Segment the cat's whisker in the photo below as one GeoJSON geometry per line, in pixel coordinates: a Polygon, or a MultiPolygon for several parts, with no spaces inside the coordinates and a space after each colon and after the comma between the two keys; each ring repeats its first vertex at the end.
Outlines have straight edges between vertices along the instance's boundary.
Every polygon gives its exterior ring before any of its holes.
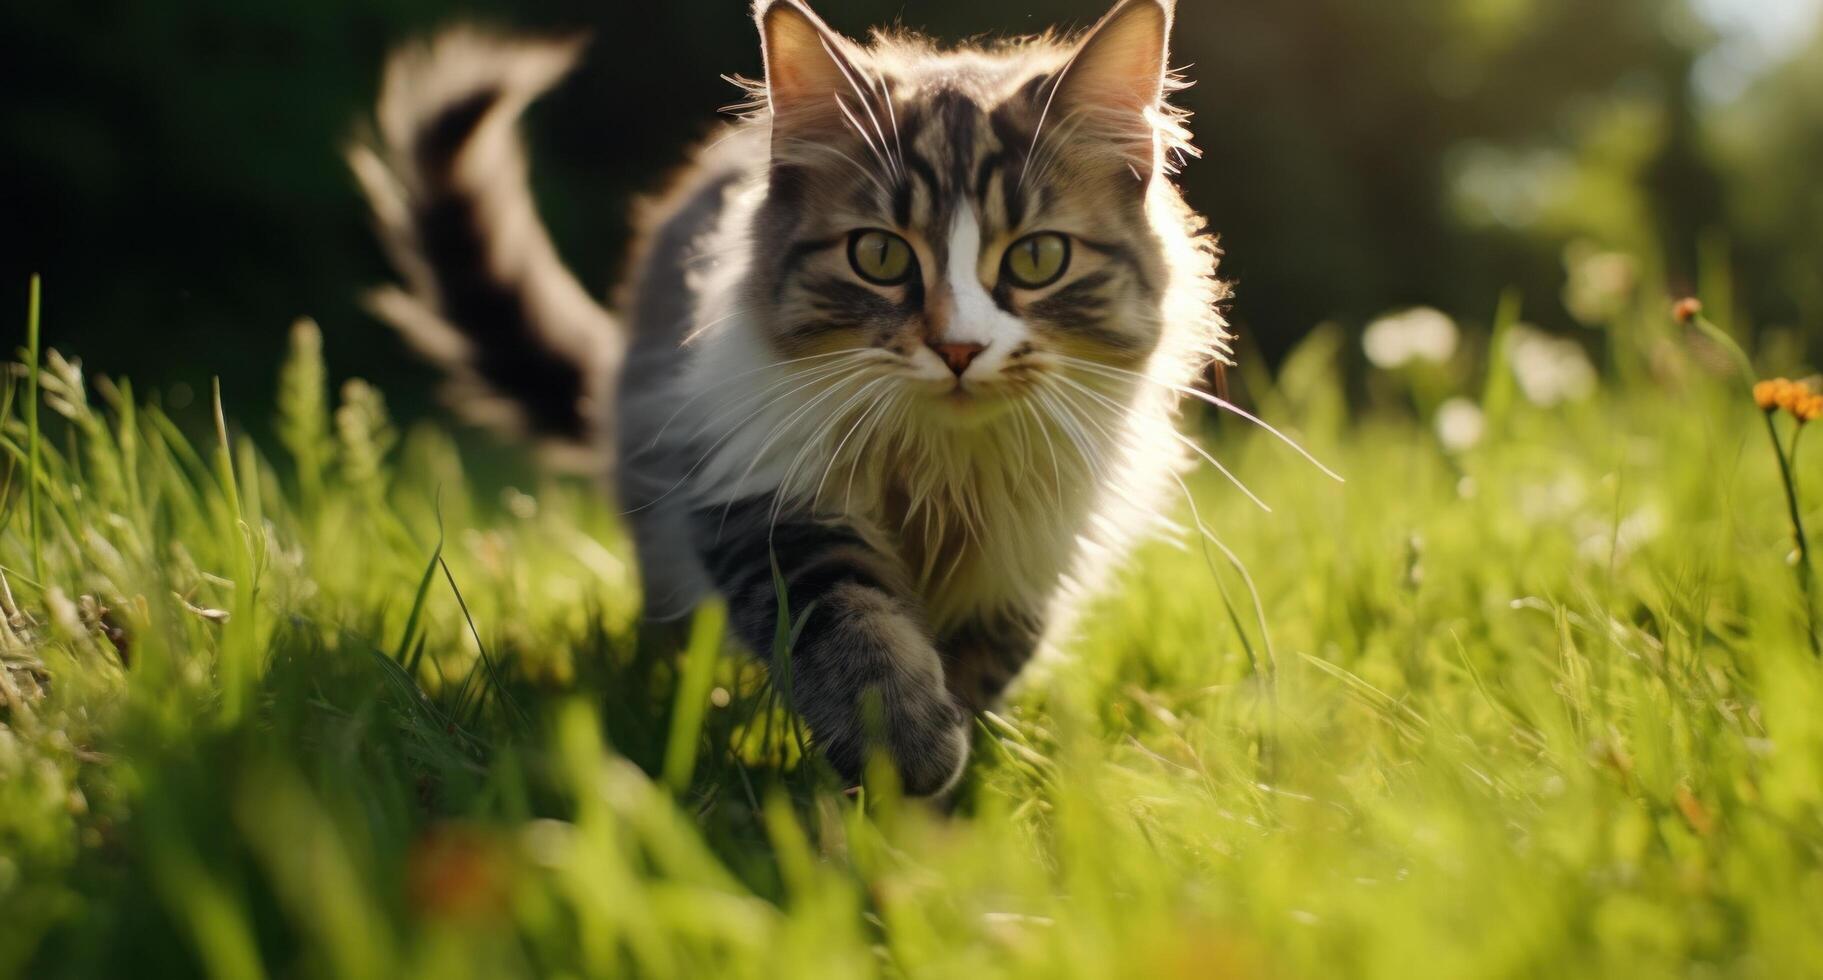
{"type": "MultiPolygon", "coordinates": [[[[871,101],[856,80],[854,73],[857,69],[851,69],[847,59],[838,56],[825,38],[823,44],[825,51],[836,66],[866,112],[880,141],[880,152],[884,155],[885,135],[881,129],[878,117],[872,109],[871,101]]],[[[902,180],[905,174],[899,172],[895,174],[902,180]]],[[[846,106],[843,106],[844,114],[847,114],[846,106]]],[[[860,131],[858,121],[855,128],[860,131]]],[[[842,102],[838,93],[838,103],[842,102]]],[[[868,138],[863,131],[863,139],[868,138]]]]}
{"type": "MultiPolygon", "coordinates": [[[[760,463],[764,461],[772,446],[782,437],[793,430],[799,422],[810,417],[810,413],[826,400],[835,396],[856,379],[851,376],[839,379],[787,413],[785,417],[770,428],[758,447],[749,454],[751,458],[734,485],[730,495],[734,499],[738,499],[743,485],[760,463]]],[[[813,426],[822,426],[827,420],[826,416],[819,416],[812,420],[813,426]]],[[[779,490],[785,489],[781,481],[779,490]]]]}
{"type": "Polygon", "coordinates": [[[1052,354],[1058,361],[1087,371],[1102,373],[1107,376],[1134,379],[1157,385],[1204,402],[1257,426],[1290,448],[1325,475],[1336,482],[1345,483],[1345,478],[1323,463],[1291,437],[1256,415],[1223,398],[1189,386],[1175,383],[1141,373],[1060,354],[1052,354]]]}
{"type": "MultiPolygon", "coordinates": [[[[885,404],[893,395],[892,380],[889,376],[875,379],[849,399],[837,410],[827,414],[828,422],[818,430],[794,460],[786,476],[781,482],[781,486],[790,487],[805,451],[814,445],[821,444],[846,415],[849,406],[862,399],[874,388],[883,383],[887,383],[886,396],[875,405],[885,404]]],[[[830,455],[830,460],[814,492],[808,499],[808,505],[814,512],[821,498],[823,484],[827,479],[831,468],[840,457],[841,449],[839,444],[830,455]]],[[[854,425],[842,439],[845,444],[875,406],[864,406],[854,425]]],[[[769,519],[775,525],[784,502],[782,493],[774,502],[774,509],[769,519]]]]}
{"type": "Polygon", "coordinates": [[[799,370],[755,392],[734,392],[728,402],[717,402],[714,406],[717,413],[704,418],[685,433],[684,440],[690,442],[720,428],[729,416],[745,411],[751,407],[753,411],[729,428],[737,431],[774,404],[818,383],[851,371],[865,362],[857,359],[816,366],[799,370]],[[800,386],[768,400],[767,395],[782,387],[795,384],[800,386]]]}
{"type": "Polygon", "coordinates": [[[1044,439],[1051,465],[1053,479],[1051,484],[1057,508],[1061,513],[1063,508],[1062,489],[1063,483],[1059,458],[1053,441],[1042,417],[1031,400],[1021,402],[1021,406],[1031,414],[1035,428],[1044,439]]]}
{"type": "Polygon", "coordinates": [[[1025,155],[1018,184],[1021,188],[1025,187],[1031,162],[1038,150],[1046,131],[1045,127],[1063,79],[1069,67],[1067,62],[1065,67],[1054,75],[1050,82],[1044,105],[1041,110],[1025,155]]]}
{"type": "Polygon", "coordinates": [[[850,464],[844,495],[844,511],[852,511],[854,480],[865,450],[879,433],[887,429],[886,420],[890,417],[895,418],[895,423],[902,422],[905,413],[904,402],[897,389],[889,389],[883,403],[887,406],[868,428],[850,464]]]}
{"type": "MultiPolygon", "coordinates": [[[[1111,483],[1104,486],[1104,490],[1114,493],[1123,501],[1139,510],[1144,511],[1118,483],[1111,483]]],[[[1154,514],[1151,519],[1168,533],[1180,533],[1183,529],[1175,522],[1161,514],[1154,514]]],[[[1084,413],[1090,420],[1107,435],[1112,443],[1120,442],[1092,415],[1084,413]]],[[[1187,491],[1187,486],[1175,472],[1171,472],[1171,476],[1187,491]]],[[[1190,501],[1193,513],[1195,509],[1194,500],[1190,501]]]]}
{"type": "MultiPolygon", "coordinates": [[[[660,427],[648,443],[635,453],[641,453],[649,451],[656,447],[670,427],[685,410],[707,395],[716,394],[734,398],[744,398],[748,394],[739,392],[731,394],[724,388],[706,388],[684,400],[660,427]]],[[[856,350],[843,350],[810,355],[766,364],[730,375],[728,381],[740,380],[756,374],[806,362],[863,353],[856,350]]],[[[788,376],[799,372],[788,372],[788,376]]]]}
{"type": "Polygon", "coordinates": [[[678,342],[680,347],[689,347],[718,327],[732,320],[762,311],[764,307],[748,306],[741,306],[733,308],[710,320],[694,327],[678,342]]]}
{"type": "MultiPolygon", "coordinates": [[[[1175,440],[1205,460],[1255,504],[1268,514],[1272,513],[1272,508],[1268,505],[1223,464],[1194,440],[1173,428],[1165,427],[1165,431],[1175,440]]],[[[1126,410],[1112,399],[1103,394],[1064,376],[1060,375],[1056,379],[1100,401],[1111,410],[1119,412],[1126,410]]]]}
{"type": "Polygon", "coordinates": [[[904,172],[903,149],[901,134],[887,77],[883,72],[874,76],[880,90],[881,100],[887,112],[889,125],[891,129],[895,147],[895,161],[902,177],[904,172]]]}
{"type": "MultiPolygon", "coordinates": [[[[1081,127],[1086,118],[1084,110],[1076,110],[1067,115],[1055,128],[1048,133],[1044,145],[1035,148],[1035,152],[1041,156],[1036,174],[1031,178],[1034,182],[1042,184],[1050,175],[1051,170],[1063,149],[1070,144],[1070,139],[1081,127]]],[[[1026,179],[1025,174],[1033,162],[1033,157],[1028,157],[1022,170],[1021,183],[1026,179]]]]}
{"type": "Polygon", "coordinates": [[[852,157],[831,146],[800,138],[782,138],[779,142],[785,145],[807,147],[823,151],[846,162],[872,184],[879,193],[890,198],[890,191],[875,172],[863,166],[852,157]]]}
{"type": "MultiPolygon", "coordinates": [[[[778,439],[791,430],[820,404],[841,390],[844,384],[854,380],[853,376],[839,380],[811,398],[792,412],[770,431],[759,447],[751,455],[751,459],[728,494],[728,505],[723,508],[722,524],[725,528],[725,522],[734,502],[739,500],[741,491],[757,466],[766,458],[768,452],[778,439]]],[[[819,424],[825,420],[817,419],[819,424]]],[[[780,491],[785,489],[781,484],[780,491]]]]}
{"type": "Polygon", "coordinates": [[[1042,388],[1035,390],[1035,394],[1044,401],[1048,409],[1061,426],[1061,433],[1069,442],[1083,465],[1084,472],[1097,484],[1107,483],[1106,478],[1100,466],[1100,456],[1091,445],[1087,433],[1079,426],[1075,414],[1063,400],[1059,389],[1042,388]]]}
{"type": "MultiPolygon", "coordinates": [[[[1204,541],[1220,550],[1241,577],[1251,599],[1268,664],[1276,674],[1277,660],[1261,597],[1251,574],[1238,555],[1216,536],[1203,520],[1193,494],[1188,485],[1179,474],[1172,472],[1171,476],[1182,492],[1192,515],[1193,522],[1204,541]]],[[[1213,561],[1209,562],[1211,574],[1217,575],[1213,561]]],[[[1222,586],[1217,578],[1218,590],[1222,586]]]]}
{"type": "MultiPolygon", "coordinates": [[[[832,410],[827,412],[793,458],[779,484],[786,491],[776,496],[774,504],[774,519],[784,500],[794,486],[797,473],[812,450],[827,444],[827,440],[847,417],[857,403],[863,402],[869,393],[880,385],[892,380],[885,376],[869,380],[832,410]]],[[[807,506],[814,511],[821,493],[821,480],[815,492],[806,498],[807,506]]],[[[824,473],[825,479],[840,450],[840,445],[831,454],[824,473]]],[[[857,417],[855,425],[860,424],[857,417]]]]}
{"type": "Polygon", "coordinates": [[[834,98],[839,110],[852,129],[863,141],[876,161],[892,176],[892,165],[881,148],[877,146],[874,141],[848,107],[846,98],[838,92],[834,98]]]}
{"type": "Polygon", "coordinates": [[[1088,442],[1097,447],[1094,454],[1095,467],[1094,476],[1098,489],[1116,489],[1122,484],[1111,471],[1113,464],[1111,454],[1113,450],[1124,445],[1125,441],[1103,423],[1090,405],[1079,405],[1068,390],[1052,388],[1056,396],[1067,412],[1072,423],[1088,442]],[[1091,424],[1102,436],[1099,442],[1095,441],[1087,429],[1091,424]]]}
{"type": "MultiPolygon", "coordinates": [[[[675,483],[654,499],[622,512],[626,515],[636,514],[657,505],[679,489],[687,485],[701,467],[713,457],[723,445],[745,429],[752,420],[774,405],[841,372],[839,368],[828,369],[818,368],[807,371],[816,375],[813,379],[768,400],[730,427],[707,448],[675,483]]],[[[696,431],[701,432],[700,426],[696,431]]]]}
{"type": "MultiPolygon", "coordinates": [[[[811,505],[813,509],[821,499],[823,489],[834,467],[841,457],[842,452],[851,438],[877,407],[885,404],[887,400],[883,398],[873,404],[864,406],[862,411],[857,414],[853,424],[831,452],[823,473],[810,497],[811,505]]],[[[864,397],[866,393],[889,379],[881,377],[862,389],[858,396],[864,397]]]]}

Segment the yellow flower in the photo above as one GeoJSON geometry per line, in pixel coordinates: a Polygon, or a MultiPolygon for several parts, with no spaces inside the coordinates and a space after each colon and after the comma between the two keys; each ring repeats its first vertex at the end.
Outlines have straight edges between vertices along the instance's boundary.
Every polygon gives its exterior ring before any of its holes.
{"type": "Polygon", "coordinates": [[[1815,421],[1823,418],[1823,394],[1811,394],[1801,400],[1792,411],[1799,422],[1815,421]]]}

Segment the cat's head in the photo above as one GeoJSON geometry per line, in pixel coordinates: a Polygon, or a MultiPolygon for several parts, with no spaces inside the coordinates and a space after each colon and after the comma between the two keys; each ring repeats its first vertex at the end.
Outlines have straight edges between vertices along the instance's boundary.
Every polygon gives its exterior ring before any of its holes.
{"type": "Polygon", "coordinates": [[[770,183],[752,229],[755,245],[745,302],[781,359],[836,358],[839,351],[868,351],[859,363],[946,418],[981,418],[1032,393],[1050,375],[1141,368],[1159,347],[1169,319],[1168,293],[1184,254],[1196,254],[1206,280],[1213,263],[1208,246],[1187,246],[1186,212],[1167,178],[1172,155],[1188,150],[1180,115],[1165,102],[1173,84],[1167,60],[1173,0],[1120,0],[1097,25],[1075,39],[1042,38],[944,51],[916,38],[879,34],[863,45],[832,32],[801,0],[759,0],[755,8],[766,60],[763,119],[770,124],[770,183]]]}

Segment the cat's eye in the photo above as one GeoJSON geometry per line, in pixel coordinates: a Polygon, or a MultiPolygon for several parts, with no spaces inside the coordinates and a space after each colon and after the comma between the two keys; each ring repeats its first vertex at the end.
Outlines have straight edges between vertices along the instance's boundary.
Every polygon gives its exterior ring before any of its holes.
{"type": "Polygon", "coordinates": [[[1026,289],[1039,289],[1053,284],[1067,271],[1071,255],[1070,238],[1057,232],[1039,232],[1021,238],[1008,249],[1003,260],[1004,275],[1016,286],[1026,289]]]}
{"type": "Polygon", "coordinates": [[[903,285],[916,274],[916,262],[909,243],[902,237],[884,230],[870,229],[853,232],[849,240],[848,257],[856,273],[867,282],[883,286],[903,285]]]}

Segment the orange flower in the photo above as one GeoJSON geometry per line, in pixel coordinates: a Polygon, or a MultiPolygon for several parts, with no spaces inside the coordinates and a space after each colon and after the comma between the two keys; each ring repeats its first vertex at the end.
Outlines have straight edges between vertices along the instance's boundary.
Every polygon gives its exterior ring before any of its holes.
{"type": "Polygon", "coordinates": [[[1759,382],[1754,385],[1752,393],[1755,404],[1763,411],[1770,413],[1776,410],[1784,410],[1800,422],[1823,420],[1823,394],[1819,394],[1806,382],[1777,378],[1759,382]]]}
{"type": "Polygon", "coordinates": [[[1779,392],[1778,406],[1796,417],[1800,417],[1802,405],[1814,394],[1807,383],[1803,382],[1785,381],[1779,392]]]}
{"type": "Polygon", "coordinates": [[[1673,308],[1673,316],[1679,324],[1686,324],[1703,312],[1703,305],[1700,300],[1693,297],[1687,297],[1677,301],[1673,308]]]}
{"type": "Polygon", "coordinates": [[[1771,412],[1779,408],[1779,394],[1781,385],[1788,384],[1784,379],[1762,380],[1755,384],[1752,392],[1755,403],[1762,411],[1771,412]]]}

